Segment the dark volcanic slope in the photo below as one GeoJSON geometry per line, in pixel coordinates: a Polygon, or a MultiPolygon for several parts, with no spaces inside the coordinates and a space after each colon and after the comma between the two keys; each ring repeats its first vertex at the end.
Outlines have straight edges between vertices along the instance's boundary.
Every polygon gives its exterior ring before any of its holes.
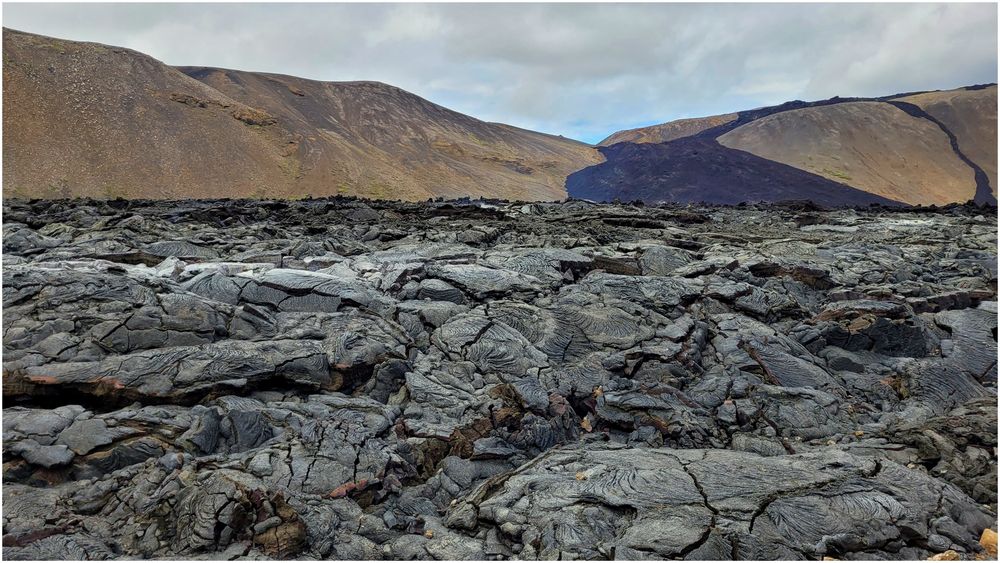
{"type": "Polygon", "coordinates": [[[3,559],[472,559],[921,560],[951,550],[945,557],[988,558],[979,538],[997,519],[997,209],[965,206],[918,210],[880,207],[822,212],[803,205],[694,207],[482,202],[396,203],[326,198],[300,201],[5,201],[3,212],[3,559]]]}
{"type": "Polygon", "coordinates": [[[903,94],[881,98],[836,98],[815,102],[796,102],[741,112],[732,119],[685,120],[613,135],[608,140],[676,144],[671,150],[642,151],[601,149],[610,161],[575,174],[567,183],[570,195],[607,200],[616,196],[626,200],[640,198],[650,201],[697,201],[699,191],[725,194],[725,201],[751,201],[761,196],[756,188],[765,183],[772,189],[763,199],[812,198],[814,179],[807,181],[808,186],[799,187],[797,177],[782,167],[758,166],[754,171],[764,177],[748,178],[745,160],[739,153],[713,150],[707,159],[699,140],[716,140],[723,146],[798,169],[808,177],[818,176],[856,191],[831,194],[827,199],[849,204],[867,201],[855,197],[859,191],[908,204],[941,204],[966,201],[995,202],[996,122],[996,85],[916,95],[903,94]],[[647,163],[645,159],[684,158],[689,162],[647,163]],[[704,161],[712,165],[698,173],[704,161]],[[678,133],[663,137],[663,131],[678,133]]]}
{"type": "Polygon", "coordinates": [[[711,138],[690,137],[671,142],[656,144],[621,143],[601,149],[608,162],[576,172],[567,179],[567,189],[571,196],[598,201],[611,200],[657,202],[700,202],[722,204],[737,204],[743,202],[798,200],[810,200],[822,205],[845,206],[879,203],[888,204],[892,201],[793,167],[723,146],[711,138]]]}
{"type": "Polygon", "coordinates": [[[441,107],[398,88],[375,82],[324,83],[284,76],[211,69],[184,69],[190,76],[135,51],[97,44],[66,41],[4,29],[4,99],[3,103],[5,196],[30,197],[296,197],[340,194],[414,200],[438,196],[483,196],[527,200],[553,200],[565,198],[565,177],[571,172],[603,160],[593,148],[571,140],[478,120],[441,107]]]}

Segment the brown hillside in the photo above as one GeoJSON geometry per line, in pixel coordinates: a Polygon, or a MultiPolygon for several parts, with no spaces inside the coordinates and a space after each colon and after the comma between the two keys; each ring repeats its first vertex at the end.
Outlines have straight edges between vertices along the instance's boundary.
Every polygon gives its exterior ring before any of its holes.
{"type": "Polygon", "coordinates": [[[419,199],[436,196],[486,196],[512,199],[549,200],[565,198],[564,180],[569,173],[603,160],[594,149],[579,142],[485,122],[445,109],[392,86],[369,82],[325,83],[283,76],[200,68],[175,69],[135,51],[97,44],[66,41],[4,29],[4,100],[3,104],[5,196],[61,197],[65,196],[181,198],[190,197],[290,197],[344,194],[386,198],[419,199]]]}
{"type": "Polygon", "coordinates": [[[899,99],[916,105],[943,123],[956,136],[960,151],[986,172],[993,195],[997,196],[997,157],[998,153],[997,136],[997,93],[997,86],[993,85],[982,89],[964,89],[936,92],[929,92],[899,99]]]}
{"type": "Polygon", "coordinates": [[[598,153],[589,146],[565,139],[483,121],[449,110],[398,88],[377,82],[320,82],[287,76],[209,68],[187,67],[180,70],[227,95],[258,107],[273,115],[292,136],[289,146],[289,169],[300,184],[311,187],[330,183],[353,187],[355,193],[372,197],[401,197],[414,200],[433,196],[480,195],[528,200],[549,200],[565,198],[564,182],[567,174],[601,160],[598,153]]]}
{"type": "Polygon", "coordinates": [[[621,142],[646,143],[660,143],[694,135],[711,128],[731,122],[738,118],[738,114],[731,113],[723,115],[676,120],[661,124],[616,132],[600,142],[598,146],[608,146],[621,142]]]}
{"type": "Polygon", "coordinates": [[[204,193],[209,185],[217,194],[251,194],[277,184],[281,179],[279,146],[268,127],[251,125],[244,121],[257,112],[147,56],[130,50],[90,43],[73,42],[6,30],[3,34],[3,164],[5,196],[57,197],[62,196],[122,197],[194,197],[204,193]]]}
{"type": "Polygon", "coordinates": [[[947,134],[931,120],[911,116],[897,107],[881,102],[849,102],[780,112],[747,123],[719,137],[722,145],[802,169],[874,194],[910,204],[942,204],[972,199],[976,189],[974,170],[959,158],[952,148],[947,134]]]}

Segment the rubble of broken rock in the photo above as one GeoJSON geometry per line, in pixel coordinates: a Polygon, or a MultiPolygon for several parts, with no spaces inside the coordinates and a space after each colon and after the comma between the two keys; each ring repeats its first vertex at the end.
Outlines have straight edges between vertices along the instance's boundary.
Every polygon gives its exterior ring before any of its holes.
{"type": "Polygon", "coordinates": [[[820,210],[808,205],[700,207],[472,202],[391,203],[336,198],[298,201],[6,201],[3,207],[3,557],[11,559],[190,558],[499,559],[513,558],[718,559],[864,559],[983,558],[980,535],[997,524],[997,220],[992,208],[820,210]]]}

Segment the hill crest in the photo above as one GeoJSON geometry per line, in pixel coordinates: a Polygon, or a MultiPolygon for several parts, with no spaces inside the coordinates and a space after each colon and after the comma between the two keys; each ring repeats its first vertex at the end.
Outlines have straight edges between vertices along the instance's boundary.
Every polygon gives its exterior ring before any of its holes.
{"type": "Polygon", "coordinates": [[[4,29],[4,153],[5,195],[35,197],[85,196],[96,197],[300,197],[344,194],[386,199],[418,200],[433,197],[478,196],[526,200],[555,200],[565,198],[565,177],[572,172],[603,160],[591,146],[563,138],[483,121],[449,109],[394,86],[374,81],[324,82],[284,75],[202,67],[172,67],[136,51],[94,43],[68,41],[4,29]]]}

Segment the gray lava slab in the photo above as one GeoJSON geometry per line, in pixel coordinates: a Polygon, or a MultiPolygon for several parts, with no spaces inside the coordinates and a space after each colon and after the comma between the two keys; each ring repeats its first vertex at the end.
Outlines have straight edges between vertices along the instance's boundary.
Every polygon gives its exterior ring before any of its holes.
{"type": "Polygon", "coordinates": [[[995,207],[822,209],[805,204],[689,207],[471,201],[403,203],[334,198],[297,201],[4,201],[3,290],[3,556],[8,559],[821,559],[923,559],[951,550],[964,560],[983,557],[980,533],[996,526],[997,300],[995,207]]]}

